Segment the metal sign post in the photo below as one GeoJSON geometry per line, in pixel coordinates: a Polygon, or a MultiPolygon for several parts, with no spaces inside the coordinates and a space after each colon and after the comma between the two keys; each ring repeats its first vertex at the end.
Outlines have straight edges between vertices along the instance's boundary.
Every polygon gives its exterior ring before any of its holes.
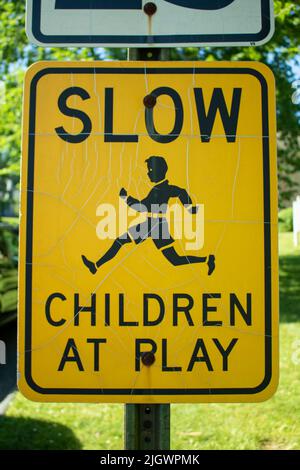
{"type": "Polygon", "coordinates": [[[154,405],[148,404],[127,404],[125,407],[125,450],[170,450],[170,404],[158,404],[154,405]]]}
{"type": "MultiPolygon", "coordinates": [[[[124,408],[125,409],[124,424],[124,437],[126,450],[170,450],[170,419],[171,415],[170,408],[170,404],[126,404],[124,408]]],[[[170,50],[165,48],[128,48],[128,60],[145,60],[149,61],[154,60],[170,60],[170,50]]],[[[146,356],[142,360],[146,366],[146,356]]]]}

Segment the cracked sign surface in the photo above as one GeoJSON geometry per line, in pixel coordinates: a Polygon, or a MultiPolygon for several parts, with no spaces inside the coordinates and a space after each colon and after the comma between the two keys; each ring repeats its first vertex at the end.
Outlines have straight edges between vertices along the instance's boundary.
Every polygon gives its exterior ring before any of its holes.
{"type": "Polygon", "coordinates": [[[278,379],[278,328],[277,205],[275,99],[274,79],[269,69],[259,63],[96,62],[52,63],[41,62],[28,69],[25,82],[21,205],[19,324],[19,388],[29,398],[42,401],[80,401],[137,403],[262,401],[274,393],[278,379]]]}
{"type": "Polygon", "coordinates": [[[266,43],[272,36],[274,32],[273,0],[155,0],[155,12],[152,8],[150,17],[143,11],[148,0],[27,0],[27,34],[31,42],[44,46],[57,45],[67,46],[74,45],[125,47],[157,47],[203,45],[229,46],[234,45],[258,45],[266,43]]]}

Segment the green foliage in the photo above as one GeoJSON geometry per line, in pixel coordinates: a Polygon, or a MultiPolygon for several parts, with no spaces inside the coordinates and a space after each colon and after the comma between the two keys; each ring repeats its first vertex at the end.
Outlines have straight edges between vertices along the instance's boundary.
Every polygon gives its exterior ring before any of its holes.
{"type": "Polygon", "coordinates": [[[293,230],[293,209],[291,208],[285,208],[287,209],[282,209],[279,213],[279,231],[282,232],[292,232],[293,230]]]}
{"type": "Polygon", "coordinates": [[[6,80],[3,86],[4,90],[4,93],[2,93],[0,109],[0,175],[19,174],[20,149],[21,135],[22,101],[22,86],[24,74],[24,70],[18,69],[16,71],[11,73],[6,76],[6,80]]]}
{"type": "MultiPolygon", "coordinates": [[[[299,105],[293,104],[291,98],[293,93],[292,82],[296,79],[292,65],[299,64],[300,34],[300,0],[289,1],[281,0],[274,0],[276,20],[276,32],[273,38],[267,45],[259,47],[226,48],[176,48],[170,49],[170,60],[256,60],[268,64],[274,71],[277,83],[277,105],[278,133],[280,143],[278,157],[279,178],[280,186],[280,201],[290,200],[297,190],[293,181],[293,174],[300,170],[300,153],[298,136],[299,132],[299,105]]],[[[100,48],[42,48],[29,45],[25,32],[25,0],[0,0],[0,35],[1,39],[0,60],[0,79],[3,83],[0,92],[0,175],[4,173],[17,173],[19,169],[20,151],[22,80],[24,69],[34,62],[41,60],[90,60],[111,59],[126,60],[127,54],[126,49],[117,48],[104,50],[100,48]]]]}

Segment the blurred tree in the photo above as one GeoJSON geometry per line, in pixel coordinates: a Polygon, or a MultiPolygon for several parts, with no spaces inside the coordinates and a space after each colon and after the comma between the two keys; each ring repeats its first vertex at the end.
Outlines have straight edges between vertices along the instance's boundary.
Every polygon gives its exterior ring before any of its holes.
{"type": "MultiPolygon", "coordinates": [[[[299,111],[299,104],[293,103],[292,98],[294,91],[291,84],[296,80],[295,71],[299,67],[300,51],[300,0],[289,1],[281,0],[274,0],[276,21],[276,31],[274,36],[268,44],[259,47],[211,48],[171,48],[170,55],[172,60],[253,60],[260,61],[270,66],[275,74],[277,83],[277,111],[279,148],[278,159],[280,194],[280,206],[286,201],[290,201],[297,189],[293,175],[300,170],[299,111]]],[[[20,155],[22,83],[24,69],[37,60],[91,60],[112,59],[125,60],[127,56],[127,49],[109,48],[105,49],[99,48],[42,48],[29,45],[25,32],[25,0],[0,0],[0,35],[1,39],[0,60],[0,134],[0,174],[18,174],[20,155]]]]}

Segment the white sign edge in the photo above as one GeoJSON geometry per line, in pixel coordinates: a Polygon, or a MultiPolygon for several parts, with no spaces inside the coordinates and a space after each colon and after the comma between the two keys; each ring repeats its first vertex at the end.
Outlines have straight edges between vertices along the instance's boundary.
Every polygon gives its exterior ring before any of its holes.
{"type": "Polygon", "coordinates": [[[131,44],[121,42],[116,44],[106,43],[87,43],[83,42],[69,43],[44,43],[38,40],[33,33],[32,22],[32,15],[33,0],[26,0],[26,9],[25,28],[27,37],[30,43],[44,48],[51,47],[71,47],[110,48],[143,48],[148,47],[155,48],[188,47],[230,47],[261,46],[269,42],[275,32],[274,1],[270,0],[270,29],[267,35],[261,41],[237,42],[219,42],[215,43],[211,42],[195,42],[181,43],[177,42],[171,43],[129,43],[131,44]]]}

